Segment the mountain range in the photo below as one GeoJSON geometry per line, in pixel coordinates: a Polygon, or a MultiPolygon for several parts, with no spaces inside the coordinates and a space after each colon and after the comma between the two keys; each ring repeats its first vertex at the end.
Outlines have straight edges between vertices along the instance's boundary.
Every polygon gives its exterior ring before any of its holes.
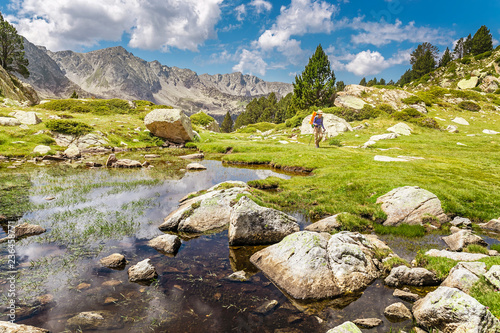
{"type": "Polygon", "coordinates": [[[159,104],[170,105],[183,110],[190,115],[201,110],[220,119],[228,110],[232,116],[243,112],[246,104],[256,97],[265,96],[274,91],[279,98],[293,91],[293,85],[279,82],[267,82],[255,76],[238,73],[209,75],[205,74],[199,75],[192,70],[166,66],[157,61],[148,62],[132,54],[122,47],[114,47],[83,53],[68,51],[51,52],[44,47],[35,45],[25,39],[25,54],[29,62],[30,77],[22,80],[32,85],[41,98],[68,98],[75,90],[80,97],[117,98],[132,100],[146,100],[159,104]]]}

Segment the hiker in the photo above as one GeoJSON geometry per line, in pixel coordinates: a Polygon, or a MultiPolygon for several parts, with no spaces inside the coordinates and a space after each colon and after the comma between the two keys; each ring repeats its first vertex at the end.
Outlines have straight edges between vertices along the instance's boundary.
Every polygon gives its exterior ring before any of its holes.
{"type": "Polygon", "coordinates": [[[319,144],[323,137],[324,133],[326,130],[323,124],[323,112],[319,109],[313,121],[314,131],[314,135],[316,148],[319,148],[319,144]]]}

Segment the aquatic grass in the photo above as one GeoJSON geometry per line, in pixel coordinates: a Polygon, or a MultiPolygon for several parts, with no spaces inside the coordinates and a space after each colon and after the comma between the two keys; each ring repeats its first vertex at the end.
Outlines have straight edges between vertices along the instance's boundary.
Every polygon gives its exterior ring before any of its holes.
{"type": "Polygon", "coordinates": [[[412,238],[421,237],[425,236],[426,232],[425,227],[420,225],[416,225],[402,224],[398,226],[386,226],[379,224],[374,224],[374,230],[377,234],[384,235],[388,234],[395,235],[403,237],[412,238]]]}

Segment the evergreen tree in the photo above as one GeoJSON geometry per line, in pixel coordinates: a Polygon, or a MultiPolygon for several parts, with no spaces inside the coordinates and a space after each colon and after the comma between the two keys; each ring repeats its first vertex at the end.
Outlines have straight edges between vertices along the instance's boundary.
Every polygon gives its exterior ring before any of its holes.
{"type": "Polygon", "coordinates": [[[78,99],[79,97],[75,90],[74,90],[71,96],[69,97],[72,99],[78,99]]]}
{"type": "Polygon", "coordinates": [[[5,21],[1,13],[0,14],[0,64],[8,73],[16,72],[27,78],[30,74],[27,68],[29,64],[28,60],[25,58],[24,45],[24,41],[22,36],[18,35],[17,31],[9,22],[5,21]]]}
{"type": "Polygon", "coordinates": [[[386,83],[385,79],[381,78],[378,84],[381,85],[386,85],[386,83]]]}
{"type": "Polygon", "coordinates": [[[364,86],[368,85],[367,84],[366,79],[364,76],[361,81],[360,80],[359,85],[364,86]]]}
{"type": "Polygon", "coordinates": [[[287,112],[289,105],[290,105],[293,98],[293,93],[290,93],[278,101],[276,108],[276,114],[275,112],[274,122],[276,123],[284,123],[287,118],[287,112]]]}
{"type": "Polygon", "coordinates": [[[459,59],[463,58],[464,54],[464,38],[460,38],[456,43],[455,45],[454,52],[456,58],[459,59]]]}
{"type": "Polygon", "coordinates": [[[447,47],[442,57],[439,62],[439,67],[443,67],[447,65],[447,64],[453,60],[451,54],[451,53],[448,47],[447,47]]]}
{"type": "Polygon", "coordinates": [[[471,51],[472,55],[476,55],[493,50],[492,36],[489,29],[483,25],[477,31],[472,39],[471,44],[471,51]]]}
{"type": "Polygon", "coordinates": [[[370,87],[376,85],[377,85],[377,79],[375,76],[373,79],[368,81],[366,85],[366,86],[370,87]]]}
{"type": "Polygon", "coordinates": [[[430,72],[436,67],[436,59],[439,49],[426,41],[422,44],[418,45],[417,49],[412,52],[410,62],[412,65],[412,79],[417,79],[430,72]]]}
{"type": "Polygon", "coordinates": [[[387,85],[394,86],[397,84],[391,79],[387,84],[387,85]]]}
{"type": "Polygon", "coordinates": [[[464,45],[464,56],[471,54],[472,46],[472,38],[470,33],[466,39],[465,38],[464,45]]]}
{"type": "Polygon", "coordinates": [[[397,83],[398,85],[403,86],[408,83],[410,83],[412,80],[412,75],[413,77],[412,70],[410,69],[408,69],[400,78],[398,82],[397,83]]]}
{"type": "Polygon", "coordinates": [[[301,75],[295,76],[294,91],[294,103],[301,109],[306,109],[312,106],[325,107],[333,105],[333,102],[335,90],[335,81],[336,79],[333,71],[330,66],[330,62],[320,43],[310,59],[301,75]]]}
{"type": "Polygon", "coordinates": [[[223,133],[227,133],[232,132],[233,126],[233,121],[229,113],[230,112],[227,112],[221,125],[221,130],[223,133]]]}
{"type": "Polygon", "coordinates": [[[344,81],[338,81],[336,84],[336,89],[337,93],[339,91],[343,91],[346,85],[345,85],[344,81]]]}

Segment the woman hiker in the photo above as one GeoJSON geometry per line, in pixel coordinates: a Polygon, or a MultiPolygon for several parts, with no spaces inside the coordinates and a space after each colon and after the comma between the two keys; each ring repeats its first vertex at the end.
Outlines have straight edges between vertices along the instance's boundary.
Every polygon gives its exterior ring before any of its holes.
{"type": "Polygon", "coordinates": [[[326,131],[324,126],[323,123],[323,116],[322,118],[323,112],[319,110],[316,115],[313,121],[314,133],[315,142],[316,148],[319,148],[319,144],[323,137],[324,132],[326,131]]]}

